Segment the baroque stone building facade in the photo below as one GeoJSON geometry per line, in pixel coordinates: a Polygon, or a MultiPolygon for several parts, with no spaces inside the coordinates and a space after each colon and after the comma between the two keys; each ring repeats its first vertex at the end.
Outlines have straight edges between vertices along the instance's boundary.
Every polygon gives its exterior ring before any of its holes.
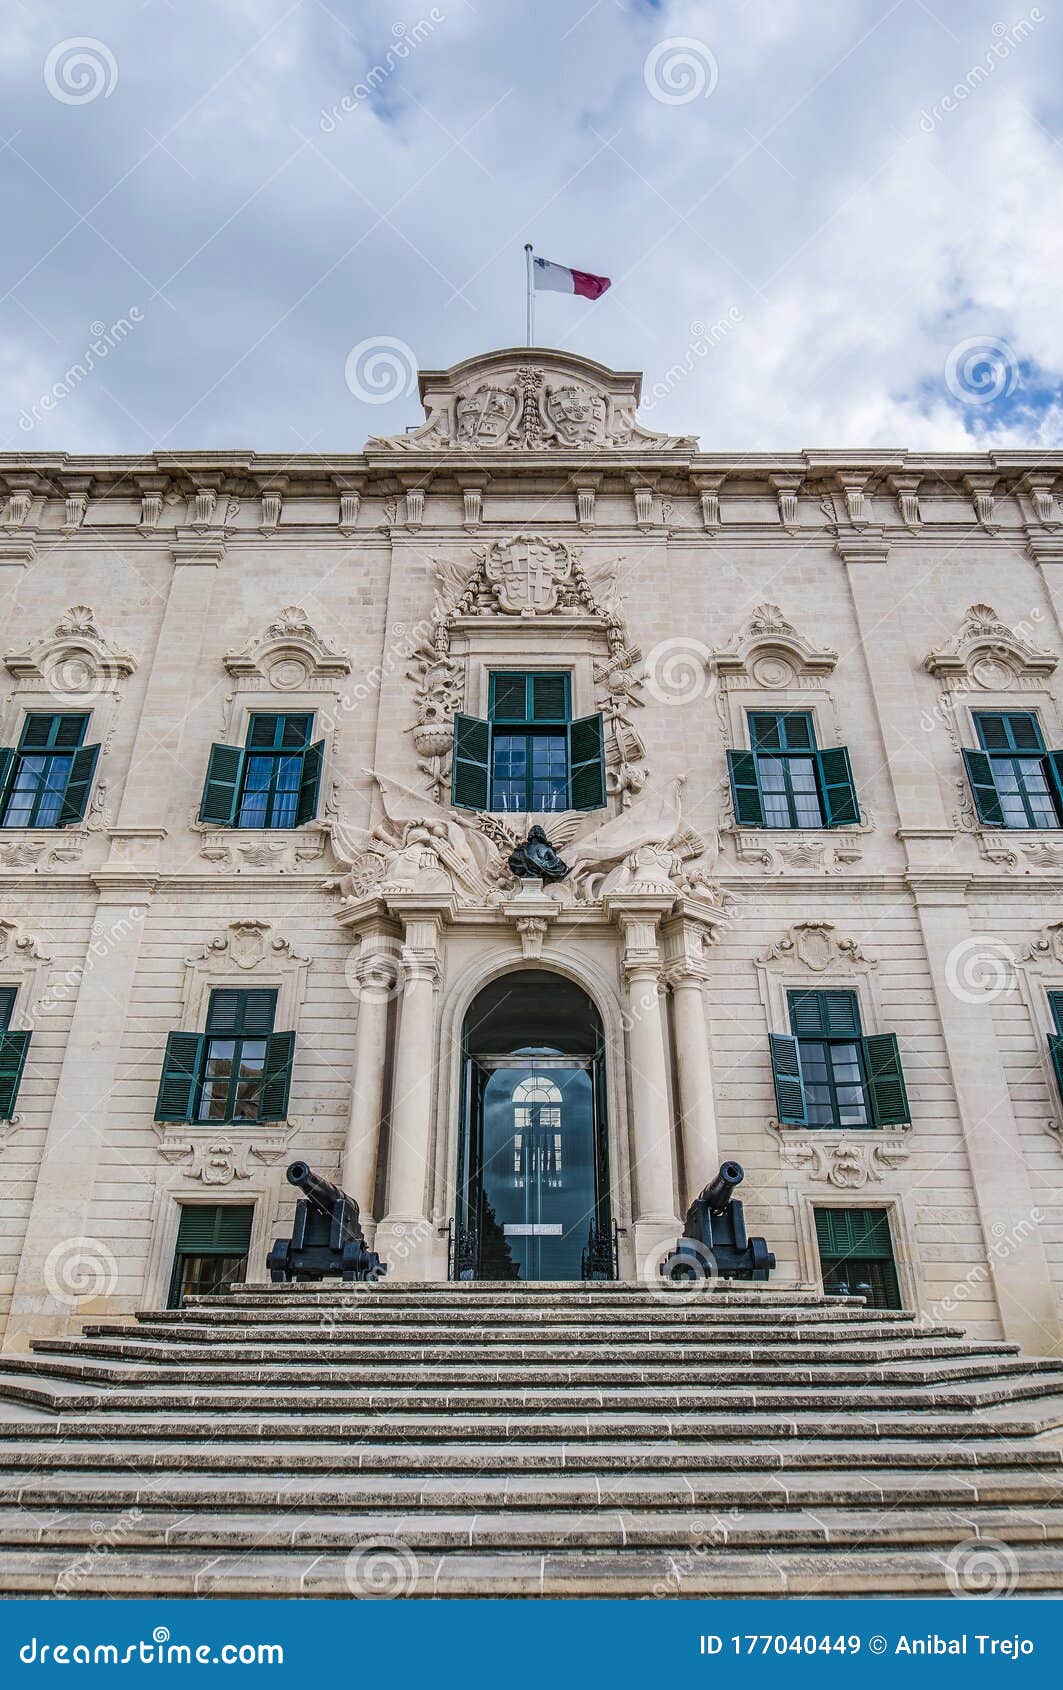
{"type": "Polygon", "coordinates": [[[1059,453],[913,454],[885,449],[734,456],[654,432],[636,418],[640,378],[563,352],[513,348],[421,376],[424,424],[346,455],[287,457],[231,452],[1,459],[0,978],[4,1301],[9,1349],[101,1313],[163,1306],[223,1270],[261,1278],[267,1247],[292,1215],[284,1165],[297,1154],[353,1194],[392,1278],[654,1276],[690,1202],[726,1155],[744,1164],[747,1222],[777,1253],[776,1283],[845,1285],[1042,1353],[1060,1348],[1063,1283],[1063,1110],[1054,1063],[1063,1024],[1063,793],[1053,749],[1062,745],[1063,543],[1059,453]],[[563,879],[515,875],[508,858],[536,824],[569,869],[563,879]]]}

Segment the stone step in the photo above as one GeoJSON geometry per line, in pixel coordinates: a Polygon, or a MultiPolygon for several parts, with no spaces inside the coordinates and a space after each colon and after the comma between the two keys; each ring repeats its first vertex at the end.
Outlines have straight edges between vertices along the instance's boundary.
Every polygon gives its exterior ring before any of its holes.
{"type": "MultiPolygon", "coordinates": [[[[239,1365],[195,1356],[196,1366],[164,1351],[157,1358],[120,1346],[104,1349],[63,1348],[61,1360],[11,1360],[11,1370],[51,1377],[118,1384],[160,1383],[160,1374],[184,1387],[234,1385],[282,1387],[301,1385],[317,1390],[329,1386],[371,1386],[387,1389],[454,1387],[476,1389],[519,1384],[554,1387],[610,1385],[617,1389],[657,1385],[716,1389],[729,1386],[814,1386],[833,1389],[879,1385],[916,1386],[1050,1374],[1063,1389],[1063,1364],[1011,1358],[945,1357],[933,1365],[916,1366],[899,1357],[847,1367],[830,1360],[815,1368],[806,1362],[778,1365],[775,1360],[728,1365],[715,1358],[695,1365],[672,1359],[662,1364],[604,1363],[578,1358],[565,1364],[539,1361],[485,1364],[470,1361],[460,1366],[438,1360],[385,1363],[376,1359],[345,1366],[326,1344],[320,1354],[306,1354],[296,1365],[263,1355],[254,1362],[240,1356],[239,1365]]],[[[52,1341],[34,1347],[40,1356],[52,1355],[52,1341]]]]}
{"type": "MultiPolygon", "coordinates": [[[[350,1377],[328,1368],[313,1376],[301,1368],[290,1381],[281,1369],[175,1369],[163,1380],[158,1367],[10,1357],[3,1361],[4,1374],[34,1379],[31,1391],[44,1392],[49,1383],[69,1386],[92,1383],[110,1386],[105,1398],[108,1409],[165,1410],[177,1404],[189,1410],[261,1412],[264,1391],[272,1409],[316,1414],[337,1409],[372,1414],[415,1409],[426,1411],[481,1410],[497,1414],[556,1409],[726,1411],[782,1408],[818,1410],[847,1405],[853,1413],[886,1408],[973,1408],[1060,1392],[1063,1384],[1059,1363],[1044,1362],[998,1374],[989,1369],[990,1385],[978,1386],[987,1371],[964,1367],[929,1381],[915,1369],[909,1382],[880,1368],[850,1381],[827,1372],[806,1388],[784,1370],[779,1384],[759,1382],[756,1370],[719,1372],[708,1382],[675,1385],[675,1375],[656,1384],[606,1378],[604,1387],[574,1379],[571,1383],[527,1385],[496,1375],[478,1384],[468,1376],[444,1385],[435,1369],[430,1382],[403,1378],[375,1386],[358,1373],[350,1377]],[[279,1385],[299,1384],[302,1390],[288,1394],[279,1385]]],[[[64,1404],[81,1409],[93,1406],[93,1399],[65,1393],[64,1404]]],[[[46,1400],[39,1394],[25,1400],[46,1400]]]]}
{"type": "MultiPolygon", "coordinates": [[[[473,1328],[493,1326],[506,1330],[515,1325],[539,1328],[560,1324],[577,1326],[581,1331],[622,1329],[640,1324],[659,1329],[681,1324],[713,1329],[723,1326],[773,1330],[788,1326],[912,1327],[923,1330],[915,1311],[870,1309],[861,1301],[809,1307],[724,1306],[705,1299],[683,1303],[649,1301],[624,1308],[606,1306],[574,1308],[567,1305],[523,1307],[517,1304],[486,1308],[477,1303],[467,1309],[455,1303],[433,1308],[411,1303],[402,1307],[358,1301],[319,1303],[313,1306],[277,1302],[243,1306],[227,1299],[191,1299],[182,1310],[139,1310],[130,1318],[161,1324],[229,1325],[244,1328],[256,1324],[329,1326],[359,1323],[375,1328],[388,1323],[419,1326],[473,1328]]],[[[934,1329],[962,1333],[960,1326],[934,1329]]]]}
{"type": "Polygon", "coordinates": [[[0,1510],[22,1508],[31,1513],[52,1509],[95,1516],[102,1511],[181,1510],[189,1514],[286,1509],[293,1520],[303,1510],[396,1510],[415,1520],[419,1511],[486,1512],[580,1508],[591,1516],[610,1509],[787,1510],[795,1507],[890,1510],[897,1507],[964,1508],[976,1505],[1058,1511],[1063,1522],[1063,1499],[1057,1470],[922,1473],[892,1469],[869,1475],[845,1471],[766,1473],[709,1472],[685,1475],[534,1472],[530,1474],[403,1476],[359,1473],[344,1475],[248,1475],[239,1483],[232,1474],[200,1474],[192,1468],[169,1485],[134,1473],[74,1475],[57,1484],[53,1475],[0,1475],[0,1510]]]}
{"type": "Polygon", "coordinates": [[[421,1474],[429,1479],[454,1474],[585,1473],[612,1479],[637,1473],[669,1475],[707,1472],[802,1473],[811,1471],[888,1470],[969,1473],[972,1469],[1052,1471],[1063,1485],[1063,1449],[1001,1438],[991,1443],[966,1443],[951,1437],[902,1441],[898,1438],[810,1440],[769,1438],[758,1444],[748,1424],[734,1438],[723,1437],[715,1426],[705,1442],[536,1442],[368,1443],[315,1439],[313,1443],[262,1439],[224,1442],[204,1431],[201,1443],[154,1438],[154,1423],[137,1438],[124,1426],[105,1443],[67,1430],[58,1450],[54,1440],[33,1439],[33,1428],[19,1427],[17,1448],[0,1446],[0,1475],[48,1474],[58,1483],[76,1473],[127,1484],[129,1472],[215,1473],[236,1478],[287,1475],[421,1474]],[[146,1436],[153,1437],[151,1448],[142,1447],[146,1436]]]}
{"type": "MultiPolygon", "coordinates": [[[[674,1548],[585,1551],[550,1546],[545,1552],[416,1554],[400,1542],[331,1554],[314,1551],[215,1553],[143,1550],[77,1555],[53,1548],[0,1550],[0,1588],[10,1595],[75,1594],[79,1597],[260,1597],[265,1589],[271,1597],[348,1598],[352,1595],[452,1598],[487,1597],[677,1597],[822,1596],[844,1588],[846,1595],[950,1595],[957,1590],[957,1559],[946,1548],[779,1550],[749,1554],[703,1545],[679,1555],[674,1548]]],[[[1063,1549],[1019,1543],[998,1554],[1001,1584],[1018,1595],[1060,1591],[1063,1587],[1063,1549]]]]}
{"type": "Polygon", "coordinates": [[[415,1514],[374,1510],[365,1514],[229,1513],[204,1520],[179,1510],[107,1517],[0,1508],[0,1546],[98,1552],[112,1530],[108,1556],[134,1557],[139,1550],[266,1551],[292,1549],[353,1551],[384,1538],[412,1553],[465,1549],[533,1551],[660,1548],[701,1552],[708,1538],[718,1548],[826,1548],[835,1544],[864,1550],[929,1543],[944,1548],[1004,1531],[1009,1545],[1063,1543],[1063,1508],[1025,1515],[1003,1510],[903,1508],[884,1514],[871,1506],[855,1512],[826,1508],[818,1512],[797,1507],[783,1518],[771,1510],[717,1514],[709,1507],[647,1513],[639,1509],[552,1509],[514,1513],[497,1507],[486,1513],[451,1511],[442,1502],[435,1510],[415,1514]]]}
{"type": "MultiPolygon", "coordinates": [[[[132,1335],[34,1340],[33,1354],[216,1365],[328,1360],[333,1364],[369,1364],[390,1366],[504,1363],[511,1367],[608,1363],[612,1371],[648,1363],[664,1366],[702,1364],[761,1364],[765,1358],[764,1344],[739,1345],[686,1339],[626,1344],[619,1355],[615,1347],[597,1339],[584,1343],[478,1341],[471,1335],[427,1342],[365,1344],[333,1335],[316,1341],[274,1334],[269,1344],[236,1343],[213,1336],[205,1342],[189,1342],[187,1331],[169,1339],[137,1331],[132,1335]]],[[[1018,1346],[970,1341],[901,1339],[888,1342],[825,1346],[774,1344],[768,1353],[773,1366],[843,1366],[864,1363],[998,1357],[1004,1362],[1017,1360],[1018,1346]]]]}
{"type": "Polygon", "coordinates": [[[466,1311],[490,1306],[507,1307],[563,1306],[595,1308],[693,1303],[741,1308],[866,1306],[859,1296],[826,1294],[810,1288],[781,1288],[727,1281],[674,1284],[617,1281],[514,1282],[486,1281],[464,1282],[425,1282],[403,1281],[350,1284],[319,1282],[280,1284],[245,1282],[219,1293],[193,1294],[186,1299],[187,1306],[200,1307],[223,1303],[231,1307],[336,1304],[355,1302],[362,1306],[459,1307],[466,1311]]]}

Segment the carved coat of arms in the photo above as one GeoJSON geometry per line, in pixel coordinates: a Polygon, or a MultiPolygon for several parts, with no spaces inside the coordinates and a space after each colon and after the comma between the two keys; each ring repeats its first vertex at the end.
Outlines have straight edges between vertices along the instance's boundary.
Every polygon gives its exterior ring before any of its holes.
{"type": "Polygon", "coordinates": [[[507,613],[528,616],[550,612],[556,608],[561,587],[572,578],[572,560],[563,542],[537,535],[518,535],[508,540],[494,542],[484,557],[484,572],[493,589],[500,609],[507,613]]]}
{"type": "Polygon", "coordinates": [[[547,417],[558,439],[567,445],[585,445],[600,441],[604,436],[606,417],[605,400],[587,389],[572,385],[552,388],[547,394],[544,405],[547,417]]]}
{"type": "Polygon", "coordinates": [[[517,399],[515,393],[496,387],[483,385],[470,394],[458,398],[456,402],[456,431],[458,443],[482,447],[504,444],[517,412],[517,399]]]}

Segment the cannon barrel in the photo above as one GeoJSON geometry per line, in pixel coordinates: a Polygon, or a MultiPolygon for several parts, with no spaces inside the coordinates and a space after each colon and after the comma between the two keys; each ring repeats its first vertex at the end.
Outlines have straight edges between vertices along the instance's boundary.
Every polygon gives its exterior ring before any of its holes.
{"type": "Polygon", "coordinates": [[[722,1163],[716,1176],[704,1190],[701,1197],[712,1213],[720,1213],[726,1209],[730,1203],[735,1190],[744,1178],[744,1169],[737,1161],[729,1160],[722,1163]]]}
{"type": "Polygon", "coordinates": [[[324,1215],[331,1216],[344,1201],[349,1207],[353,1207],[356,1217],[358,1212],[356,1204],[339,1188],[315,1173],[305,1161],[296,1161],[287,1166],[286,1177],[288,1182],[299,1189],[314,1208],[324,1215]]]}

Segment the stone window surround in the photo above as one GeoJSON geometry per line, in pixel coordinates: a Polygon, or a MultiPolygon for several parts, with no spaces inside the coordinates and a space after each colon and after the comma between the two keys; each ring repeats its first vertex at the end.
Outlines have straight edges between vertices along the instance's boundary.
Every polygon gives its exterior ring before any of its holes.
{"type": "Polygon", "coordinates": [[[264,693],[238,683],[228,702],[220,737],[215,743],[245,747],[251,716],[255,714],[311,715],[313,719],[308,744],[323,738],[324,744],[318,800],[318,816],[295,828],[267,828],[219,827],[217,823],[201,821],[199,814],[202,792],[197,794],[190,825],[194,831],[226,840],[235,832],[252,840],[279,838],[292,834],[305,834],[321,825],[324,812],[334,813],[332,795],[335,740],[338,733],[339,702],[335,697],[323,702],[321,692],[264,693]]]}
{"type": "MultiPolygon", "coordinates": [[[[1047,750],[1063,749],[1063,713],[1055,696],[1047,685],[1035,687],[1027,684],[1020,690],[953,689],[947,682],[939,698],[958,753],[964,748],[978,750],[981,744],[973,717],[982,712],[1024,712],[1035,716],[1047,750]]],[[[1050,855],[1056,862],[1063,852],[1063,823],[1055,829],[1020,829],[986,826],[978,816],[966,771],[960,758],[960,768],[955,782],[961,796],[960,819],[975,838],[981,855],[992,863],[1004,859],[1019,861],[1018,851],[1025,847],[1050,855]]]]}
{"type": "MultiPolygon", "coordinates": [[[[90,698],[65,700],[43,685],[17,688],[0,712],[0,744],[16,749],[27,717],[32,714],[83,714],[88,718],[82,745],[101,744],[100,761],[106,753],[114,727],[118,700],[110,694],[95,694],[90,698]]],[[[8,837],[31,838],[50,838],[56,835],[75,836],[87,826],[96,811],[97,826],[105,787],[101,782],[102,770],[98,762],[84,817],[81,822],[65,828],[39,827],[0,830],[8,837]]]]}
{"type": "Polygon", "coordinates": [[[192,1205],[218,1206],[218,1202],[253,1208],[248,1254],[248,1281],[264,1277],[264,1261],[270,1247],[276,1209],[274,1194],[276,1178],[264,1169],[239,1184],[231,1199],[219,1193],[218,1187],[201,1184],[192,1185],[182,1173],[161,1177],[157,1185],[151,1220],[151,1238],[140,1299],[145,1307],[163,1309],[167,1304],[182,1208],[192,1205]]]}
{"type": "Polygon", "coordinates": [[[787,1197],[795,1215],[800,1277],[823,1289],[822,1269],[816,1232],[814,1211],[818,1208],[855,1208],[885,1210],[888,1216],[902,1309],[919,1312],[918,1286],[921,1277],[915,1240],[913,1200],[912,1196],[877,1192],[872,1196],[862,1189],[845,1196],[826,1190],[812,1191],[792,1184],[787,1187],[787,1197]]]}
{"type": "Polygon", "coordinates": [[[1060,946],[1058,936],[1063,929],[1063,923],[1048,923],[1040,930],[1038,944],[1030,948],[1023,959],[1015,964],[1015,977],[1034,1032],[1038,1062],[1052,1114],[1044,1122],[1046,1130],[1054,1136],[1059,1147],[1063,1150],[1063,1104],[1049,1052],[1048,1038],[1057,1031],[1049,1000],[1050,992],[1063,992],[1063,960],[1056,954],[1060,946]],[[1058,935],[1056,946],[1052,942],[1052,934],[1058,935]]]}

